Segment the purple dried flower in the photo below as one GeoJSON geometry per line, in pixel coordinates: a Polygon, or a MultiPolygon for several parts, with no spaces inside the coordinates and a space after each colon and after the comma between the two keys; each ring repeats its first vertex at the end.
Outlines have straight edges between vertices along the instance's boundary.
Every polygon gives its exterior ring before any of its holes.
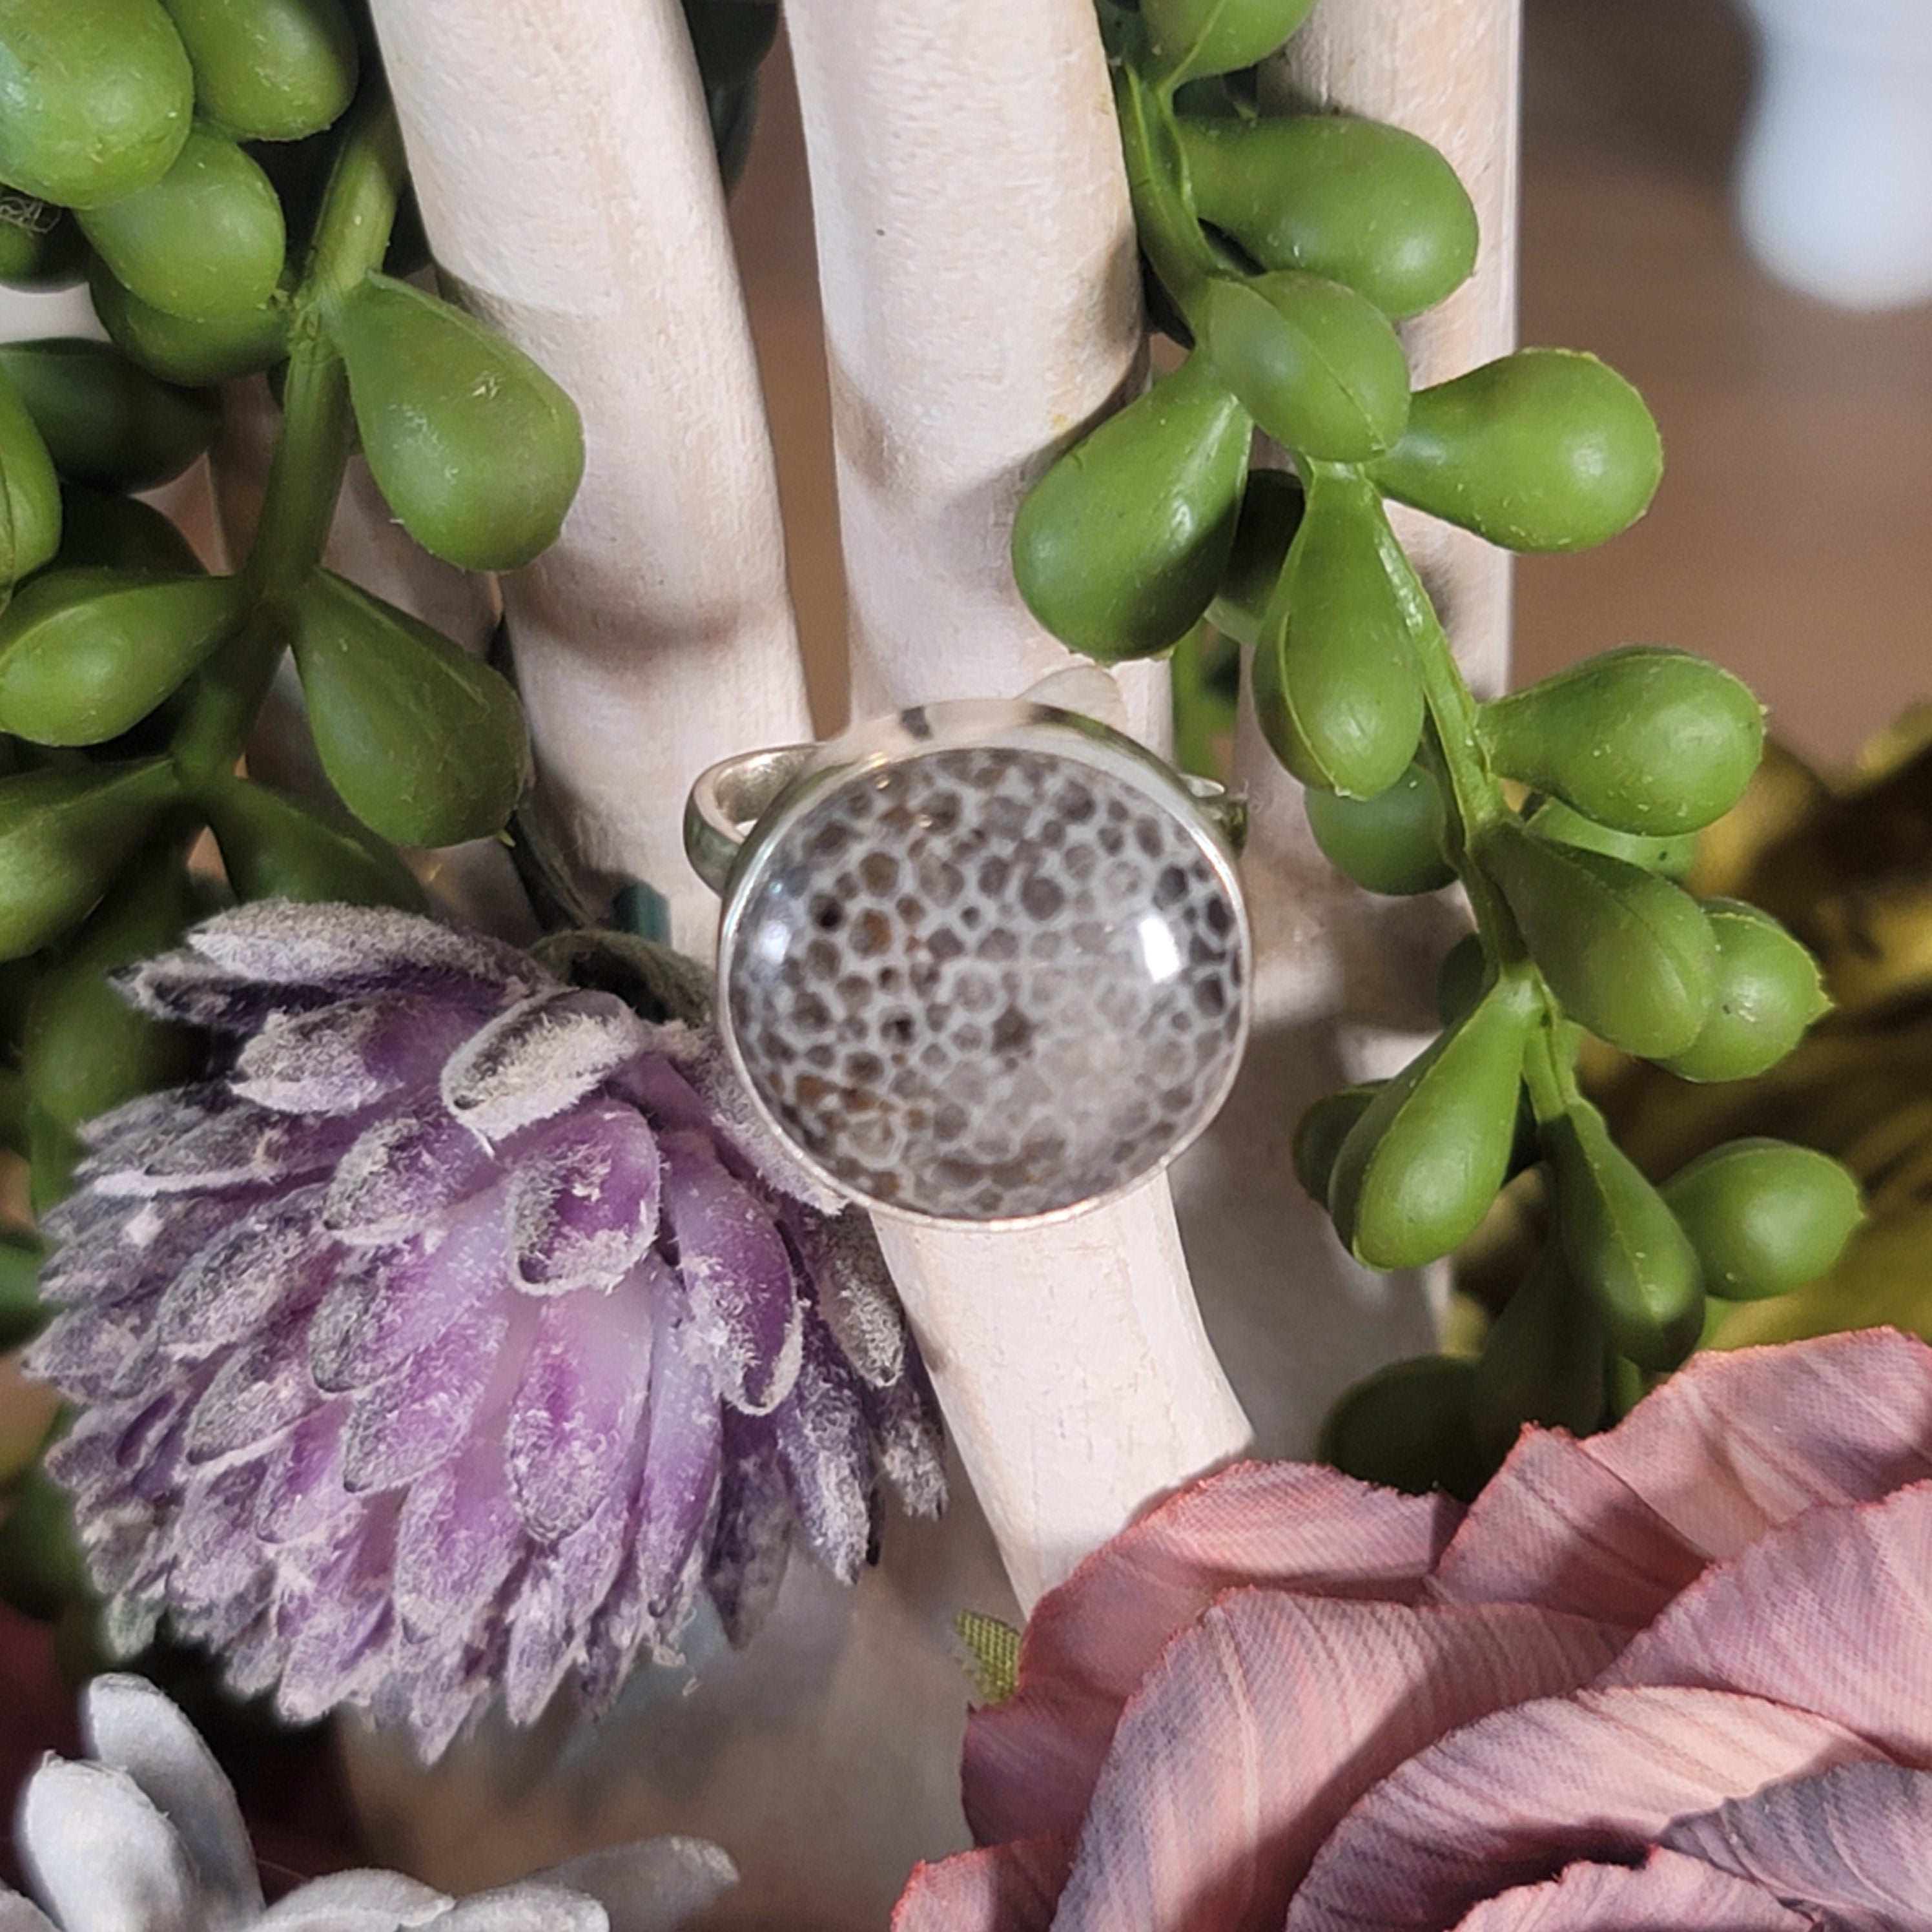
{"type": "Polygon", "coordinates": [[[500,1684],[513,1719],[532,1719],[568,1676],[601,1707],[640,1653],[668,1658],[703,1592],[742,1641],[770,1606],[795,1532],[834,1574],[851,1581],[867,1557],[879,1474],[921,1513],[943,1501],[936,1415],[868,1229],[770,1166],[704,1029],[646,1022],[614,994],[570,988],[514,950],[392,910],[263,902],[218,917],[128,979],[138,1004],[226,1036],[218,1078],[130,1104],[94,1124],[77,1192],[52,1213],[44,1293],[61,1307],[31,1364],[84,1408],[46,1466],[75,1495],[81,1537],[117,1648],[138,1646],[165,1610],[178,1634],[224,1652],[232,1683],[301,1720],[347,1702],[411,1726],[425,1756],[437,1754],[500,1684]]]}

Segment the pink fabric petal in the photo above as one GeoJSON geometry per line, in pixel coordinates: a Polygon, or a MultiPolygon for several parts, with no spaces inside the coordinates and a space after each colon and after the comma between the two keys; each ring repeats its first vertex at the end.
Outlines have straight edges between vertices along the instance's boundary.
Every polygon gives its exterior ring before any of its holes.
{"type": "Polygon", "coordinates": [[[1768,1790],[1670,1828],[1666,1843],[1786,1899],[1828,1910],[1854,1925],[1882,1927],[1888,1932],[1925,1932],[1932,1927],[1932,1774],[1886,1763],[1852,1764],[1768,1790]]]}
{"type": "Polygon", "coordinates": [[[504,1435],[506,1466],[518,1509],[534,1538],[554,1543],[587,1522],[628,1454],[643,1410],[650,1373],[652,1329],[650,1306],[643,1292],[628,1283],[608,1293],[587,1288],[540,1304],[536,1335],[506,1418],[504,1435]]]}
{"type": "Polygon", "coordinates": [[[1046,1834],[916,1866],[890,1922],[890,1932],[1048,1932],[1072,1857],[1070,1840],[1060,1834],[1046,1834]]]}
{"type": "Polygon", "coordinates": [[[1413,1601],[1460,1516],[1460,1507],[1446,1497],[1415,1498],[1372,1487],[1323,1466],[1256,1462],[1238,1466],[1195,1484],[1153,1510],[1089,1558],[1037,1605],[1022,1640],[1016,1693],[1002,1703],[975,1710],[969,1722],[962,1766],[967,1818],[982,1844],[1078,1828],[1122,1706],[1169,1639],[1228,1588],[1267,1585],[1318,1595],[1413,1601]]]}
{"type": "Polygon", "coordinates": [[[1428,1587],[1430,1597],[1443,1602],[1526,1601],[1634,1629],[1640,1629],[1706,1568],[1706,1558],[1592,1455],[1589,1444],[1558,1430],[1531,1430],[1523,1432],[1501,1469],[1477,1497],[1428,1587]]]}
{"type": "Polygon", "coordinates": [[[1635,1640],[1604,1680],[1609,1683],[1696,1685],[1770,1697],[1844,1725],[1906,1762],[1932,1766],[1932,1482],[1918,1483],[1880,1502],[1813,1510],[1768,1533],[1731,1562],[1714,1568],[1635,1640]]]}
{"type": "Polygon", "coordinates": [[[1425,1609],[1247,1589],[1229,1592],[1172,1642],[1123,1714],[1088,1813],[1054,1932],[1103,1932],[1129,1924],[1146,1932],[1274,1932],[1311,1858],[1343,1814],[1372,1784],[1448,1732],[1496,1710],[1585,1684],[1616,1654],[1616,1636],[1597,1626],[1525,1606],[1425,1609]]]}
{"type": "Polygon", "coordinates": [[[1687,1566],[1732,1556],[1767,1529],[1817,1504],[1870,1501],[1932,1474],[1932,1348],[1890,1329],[1814,1338],[1800,1345],[1699,1354],[1613,1430],[1580,1444],[1531,1435],[1484,1492],[1442,1562],[1435,1588],[1448,1600],[1532,1601],[1638,1628],[1648,1622],[1682,1586],[1687,1566]]]}
{"type": "Polygon", "coordinates": [[[1790,1778],[1875,1756],[1871,1747],[1831,1722],[1756,1699],[1707,1690],[1641,1688],[1589,1690],[1519,1706],[1465,1727],[1412,1757],[1373,1788],[1336,1828],[1316,1858],[1286,1918],[1288,1932],[1443,1932],[1483,1899],[1510,1886],[1539,1882],[1578,1858],[1610,1862],[1640,1854],[1672,1821],[1790,1778]]]}
{"type": "Polygon", "coordinates": [[[1578,1863],[1550,1882],[1513,1888],[1475,1907],[1459,1924],[1456,1932],[1808,1932],[1814,1921],[1782,1906],[1762,1888],[1718,1871],[1694,1858],[1658,1850],[1639,1867],[1578,1863]]]}

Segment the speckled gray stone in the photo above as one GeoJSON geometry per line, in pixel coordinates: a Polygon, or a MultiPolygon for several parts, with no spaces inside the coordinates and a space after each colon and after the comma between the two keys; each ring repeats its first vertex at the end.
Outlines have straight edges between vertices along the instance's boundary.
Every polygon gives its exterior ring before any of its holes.
{"type": "Polygon", "coordinates": [[[755,1090],[788,1137],[842,1184],[880,1205],[946,1220],[987,1220],[1056,1212],[1108,1194],[1154,1167],[1196,1130],[1224,1090],[1242,1035],[1240,917],[1230,890],[1187,824],[1147,792],[1112,772],[1028,748],[947,748],[852,776],[808,808],[757,868],[726,971],[736,1047],[755,1090]]]}

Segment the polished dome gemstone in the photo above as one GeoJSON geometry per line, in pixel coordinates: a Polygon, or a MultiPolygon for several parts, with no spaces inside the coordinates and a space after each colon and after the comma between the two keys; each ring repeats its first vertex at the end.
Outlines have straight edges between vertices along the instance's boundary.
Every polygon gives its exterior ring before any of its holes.
{"type": "Polygon", "coordinates": [[[834,1182],[879,1208],[938,1220],[984,1222],[1063,1213],[1112,1195],[1170,1159],[1209,1119],[1231,1083],[1244,1034],[1245,931],[1228,861],[1200,813],[1168,773],[1022,744],[950,747],[853,770],[788,818],[738,884],[723,970],[735,1052],[772,1125],[834,1182]]]}

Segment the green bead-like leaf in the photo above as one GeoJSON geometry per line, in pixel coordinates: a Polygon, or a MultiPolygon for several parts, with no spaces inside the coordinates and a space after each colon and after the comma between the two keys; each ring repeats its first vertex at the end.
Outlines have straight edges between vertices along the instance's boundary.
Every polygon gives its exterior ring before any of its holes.
{"type": "Polygon", "coordinates": [[[154,0],[8,0],[0,10],[0,179],[44,201],[80,209],[96,208],[136,192],[166,172],[190,132],[194,80],[187,56],[166,15],[154,0]]]}
{"type": "Polygon", "coordinates": [[[1409,410],[1408,371],[1403,351],[1388,320],[1366,299],[1340,284],[1300,272],[1281,271],[1243,281],[1219,278],[1210,283],[1203,303],[1204,345],[1230,388],[1262,429],[1299,456],[1320,461],[1358,463],[1390,448],[1402,434],[1409,410]]]}
{"type": "Polygon", "coordinates": [[[1304,784],[1366,799],[1384,793],[1399,780],[1413,759],[1423,724],[1424,701],[1406,620],[1378,546],[1382,509],[1370,488],[1352,478],[1319,476],[1310,487],[1306,507],[1252,657],[1252,696],[1258,723],[1274,754],[1304,784]]]}
{"type": "Polygon", "coordinates": [[[1448,1253],[1474,1231],[1506,1177],[1516,1131],[1518,1094],[1525,1049],[1539,1008],[1534,992],[1521,976],[1499,979],[1467,1018],[1445,1033],[1382,1088],[1342,1144],[1330,1178],[1329,1204],[1337,1233],[1359,1261],[1382,1270],[1420,1266],[1448,1253]]]}
{"type": "Polygon", "coordinates": [[[1714,898],[1703,905],[1717,947],[1716,990],[1705,1024],[1688,1048],[1660,1062],[1682,1078],[1702,1083],[1751,1078],[1778,1064],[1829,1007],[1816,962],[1804,946],[1766,913],[1742,902],[1714,898]]]}
{"type": "Polygon", "coordinates": [[[108,344],[71,338],[0,344],[0,368],[16,388],[60,476],[70,482],[116,490],[146,490],[177,476],[206,450],[219,421],[214,400],[160,381],[108,344]]]}
{"type": "Polygon", "coordinates": [[[1450,164],[1430,144],[1400,129],[1348,116],[1315,114],[1261,118],[1183,118],[1178,125],[1195,209],[1202,219],[1232,236],[1264,270],[1301,270],[1349,286],[1391,317],[1411,316],[1438,303],[1465,280],[1474,267],[1478,239],[1475,209],[1450,164]]]}
{"type": "Polygon", "coordinates": [[[1695,901],[1670,882],[1616,858],[1547,843],[1510,820],[1486,834],[1479,848],[1480,862],[1502,890],[1536,963],[1570,1018],[1626,1052],[1654,1058],[1682,1052],[1696,1038],[1710,1010],[1715,989],[1716,950],[1709,923],[1695,901]]]}
{"type": "Polygon", "coordinates": [[[200,322],[258,310],[277,288],[284,266],[286,238],[280,201],[260,166],[232,140],[198,125],[166,174],[146,188],[80,216],[82,228],[110,274],[137,299],[171,316],[200,322]]]}
{"type": "Polygon", "coordinates": [[[316,572],[295,603],[294,653],[322,768],[345,803],[364,824],[395,843],[434,847],[490,834],[501,828],[521,794],[528,760],[521,709],[506,681],[427,625],[327,572],[316,572]]]}
{"type": "Polygon", "coordinates": [[[65,1194],[84,1147],[76,1131],[80,1124],[134,1097],[190,1079],[206,1063],[205,1042],[198,1034],[141,1013],[127,1000],[110,977],[116,970],[172,946],[201,911],[177,850],[142,854],[116,878],[112,895],[39,977],[28,1012],[22,1043],[22,1068],[34,1112],[34,1199],[42,1210],[65,1194]]]}
{"type": "Polygon", "coordinates": [[[84,278],[92,253],[73,215],[67,211],[22,194],[0,194],[0,285],[29,290],[56,289],[71,286],[84,278]]]}
{"type": "Polygon", "coordinates": [[[176,316],[143,302],[118,283],[103,263],[96,261],[89,275],[90,294],[97,316],[113,343],[138,365],[167,382],[190,387],[206,386],[268,369],[286,358],[288,347],[289,310],[278,296],[248,309],[226,309],[206,320],[176,316]]]}
{"type": "Polygon", "coordinates": [[[1593,357],[1574,352],[1533,348],[1520,351],[1414,395],[1401,440],[1372,466],[1374,479],[1388,494],[1517,551],[1564,551],[1599,544],[1626,527],[1646,509],[1662,475],[1661,440],[1642,399],[1627,381],[1593,357]]]}
{"type": "Polygon", "coordinates": [[[1616,1350],[1643,1368],[1662,1371],[1676,1367],[1697,1342],[1704,1314],[1701,1268],[1692,1244],[1660,1196],[1611,1139],[1598,1110],[1580,1101],[1541,1129],[1552,1171],[1555,1208],[1564,1259],[1572,1277],[1592,1300],[1616,1350]]]}
{"type": "Polygon", "coordinates": [[[584,448],[580,420],[568,397],[532,361],[472,317],[427,293],[380,274],[370,276],[330,310],[329,327],[344,356],[364,453],[383,496],[412,537],[434,554],[469,569],[506,570],[529,562],[556,539],[583,472],[584,448]]]}
{"type": "Polygon", "coordinates": [[[1364,798],[1347,797],[1313,788],[1304,793],[1304,807],[1318,846],[1342,874],[1370,891],[1390,896],[1407,896],[1438,889],[1452,882],[1456,875],[1444,855],[1445,818],[1439,788],[1430,772],[1414,763],[1384,791],[1364,798]]]}
{"type": "Polygon", "coordinates": [[[1219,587],[1232,545],[1251,441],[1250,420],[1204,356],[1195,355],[1179,370],[1102,423],[1056,462],[1022,501],[1013,529],[1012,553],[1016,580],[1033,614],[1060,640],[1104,662],[1153,655],[1170,647],[1198,621],[1219,587]]]}
{"type": "Polygon", "coordinates": [[[1413,1358],[1388,1365],[1345,1391],[1324,1421],[1316,1457],[1364,1481],[1420,1495],[1439,1489],[1466,1501],[1473,1497],[1491,1472],[1474,1445],[1470,1414],[1475,1365],[1466,1359],[1439,1355],[1413,1358]]]}
{"type": "Polygon", "coordinates": [[[1864,1217],[1864,1204],[1857,1182],[1842,1166],[1820,1152],[1769,1138],[1753,1138],[1728,1143],[1708,1151],[1666,1183],[1661,1195],[1696,1251],[1710,1291],[1730,1300],[1756,1300],[1795,1292],[1827,1273],[1864,1217]]]}
{"type": "Polygon", "coordinates": [[[50,1312],[39,1299],[37,1285],[39,1268],[44,1252],[43,1244],[33,1236],[9,1230],[0,1231],[0,1354],[20,1348],[40,1330],[50,1312]]]}
{"type": "Polygon", "coordinates": [[[40,578],[22,590],[0,620],[0,728],[38,743],[64,746],[96,744],[116,737],[148,715],[233,633],[249,608],[247,590],[238,578],[197,576],[167,580],[140,573],[99,569],[58,572],[40,578]]]}
{"type": "Polygon", "coordinates": [[[60,538],[61,515],[58,482],[48,450],[22,397],[10,381],[0,377],[0,593],[14,580],[41,567],[53,556],[60,538]]]}
{"type": "Polygon", "coordinates": [[[346,110],[354,96],[359,63],[353,29],[338,0],[164,0],[193,63],[198,104],[204,114],[241,139],[290,142],[328,128],[346,110]]]}
{"type": "Polygon", "coordinates": [[[1598,824],[1633,835],[1669,836],[1694,831],[1714,821],[1738,802],[1762,755],[1763,709],[1741,680],[1706,659],[1664,647],[1632,646],[1603,652],[1482,708],[1478,730],[1496,770],[1558,797],[1598,824]]]}
{"type": "Polygon", "coordinates": [[[1177,82],[1194,76],[1228,73],[1254,65],[1281,46],[1308,15],[1314,0],[1142,0],[1142,10],[1154,62],[1164,79],[1177,82]]]}
{"type": "Polygon", "coordinates": [[[129,764],[34,771],[0,779],[0,959],[17,958],[47,944],[80,920],[94,904],[127,857],[146,838],[157,818],[178,796],[175,772],[169,761],[157,758],[129,764]]]}
{"type": "Polygon", "coordinates": [[[1292,1145],[1292,1166],[1298,1180],[1310,1198],[1326,1208],[1336,1161],[1348,1135],[1381,1089],[1381,1082],[1344,1088],[1319,1097],[1304,1112],[1296,1126],[1292,1145]]]}
{"type": "Polygon", "coordinates": [[[1569,1277],[1559,1247],[1544,1246],[1487,1333],[1471,1388],[1471,1420],[1476,1444],[1487,1461],[1500,1465],[1527,1423],[1562,1428],[1577,1436],[1589,1433],[1604,1421],[1606,1403],[1606,1336],[1593,1305],[1569,1277]]]}
{"type": "Polygon", "coordinates": [[[229,781],[202,797],[232,886],[242,900],[282,898],[310,902],[348,902],[422,910],[424,902],[420,886],[392,849],[354,822],[344,820],[258,783],[229,781]]]}

